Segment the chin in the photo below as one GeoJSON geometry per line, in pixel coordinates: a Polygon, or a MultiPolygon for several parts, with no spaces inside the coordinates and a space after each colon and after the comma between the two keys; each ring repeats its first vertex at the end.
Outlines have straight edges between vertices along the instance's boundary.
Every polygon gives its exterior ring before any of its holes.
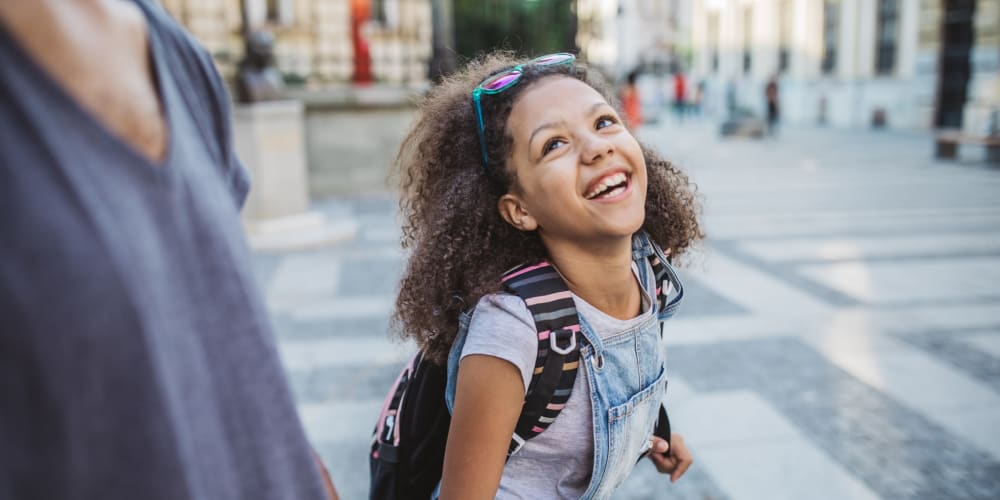
{"type": "Polygon", "coordinates": [[[645,222],[645,208],[644,203],[637,211],[638,213],[632,218],[628,219],[633,223],[629,226],[633,227],[632,233],[638,232],[643,226],[645,222]]]}

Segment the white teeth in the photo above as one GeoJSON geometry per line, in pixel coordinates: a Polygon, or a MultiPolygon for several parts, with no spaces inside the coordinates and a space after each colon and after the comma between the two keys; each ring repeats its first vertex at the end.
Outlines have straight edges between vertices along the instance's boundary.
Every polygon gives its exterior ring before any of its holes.
{"type": "MultiPolygon", "coordinates": [[[[615,186],[627,181],[626,173],[620,172],[604,178],[601,182],[594,186],[592,190],[585,195],[586,199],[591,199],[612,186],[615,186]]],[[[624,188],[619,188],[608,194],[609,195],[620,193],[624,188]]]]}
{"type": "Polygon", "coordinates": [[[621,193],[625,190],[625,187],[618,187],[607,193],[606,196],[610,198],[616,196],[621,193]]]}

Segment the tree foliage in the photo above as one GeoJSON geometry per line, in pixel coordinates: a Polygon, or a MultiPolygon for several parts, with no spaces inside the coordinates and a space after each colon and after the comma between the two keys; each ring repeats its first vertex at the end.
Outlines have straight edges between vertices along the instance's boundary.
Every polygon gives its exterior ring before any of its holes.
{"type": "Polygon", "coordinates": [[[456,49],[461,60],[497,49],[509,49],[525,56],[534,56],[553,52],[568,51],[576,52],[575,40],[576,32],[576,16],[573,6],[574,0],[454,0],[454,24],[456,49]]]}

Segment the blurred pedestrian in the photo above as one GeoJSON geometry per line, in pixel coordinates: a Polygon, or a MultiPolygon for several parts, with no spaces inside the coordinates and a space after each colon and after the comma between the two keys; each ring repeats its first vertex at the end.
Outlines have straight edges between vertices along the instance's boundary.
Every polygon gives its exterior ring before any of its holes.
{"type": "Polygon", "coordinates": [[[412,251],[396,303],[395,317],[401,330],[418,342],[427,360],[447,368],[450,421],[440,490],[442,499],[489,498],[609,498],[646,452],[659,470],[677,481],[693,460],[679,433],[653,436],[665,384],[659,324],[673,313],[680,289],[664,254],[680,255],[701,235],[693,190],[685,174],[638,143],[609,103],[610,93],[571,55],[562,52],[523,62],[496,55],[468,67],[431,92],[399,155],[403,183],[404,244],[412,251]],[[530,391],[548,383],[532,384],[537,359],[556,361],[556,380],[571,376],[572,396],[530,391]],[[521,283],[563,283],[570,290],[554,292],[527,303],[500,285],[505,274],[521,283]],[[585,325],[548,331],[536,330],[536,321],[557,321],[578,313],[585,325]],[[521,415],[527,399],[545,398],[554,413],[521,415]],[[612,420],[592,418],[627,406],[629,411],[612,420]],[[639,383],[623,374],[654,373],[639,383]],[[619,442],[607,438],[618,434],[633,436],[619,442]],[[567,358],[548,357],[551,348],[567,358]],[[586,344],[589,354],[574,348],[586,344]]]}
{"type": "Polygon", "coordinates": [[[736,79],[735,77],[731,77],[727,80],[725,93],[727,117],[731,119],[735,117],[738,106],[738,92],[736,79]]]}
{"type": "Polygon", "coordinates": [[[767,84],[765,90],[765,94],[767,110],[767,125],[768,133],[772,135],[777,132],[776,128],[779,120],[779,95],[777,75],[772,75],[767,84]]]}
{"type": "Polygon", "coordinates": [[[154,3],[141,0],[0,0],[0,301],[0,498],[35,499],[167,500],[306,499],[337,498],[307,443],[279,358],[240,225],[239,211],[248,191],[248,178],[233,151],[227,94],[209,56],[154,3]]]}
{"type": "Polygon", "coordinates": [[[700,118],[706,101],[706,91],[707,85],[706,80],[702,79],[697,82],[694,96],[691,103],[692,113],[700,118]]]}
{"type": "Polygon", "coordinates": [[[625,86],[622,88],[620,96],[626,123],[630,128],[635,129],[639,127],[643,122],[643,118],[641,104],[638,89],[636,85],[638,74],[638,69],[634,69],[628,73],[625,86]]]}
{"type": "Polygon", "coordinates": [[[687,100],[686,87],[686,81],[685,76],[682,71],[679,71],[674,74],[674,105],[675,113],[678,119],[682,120],[686,111],[687,100]]]}

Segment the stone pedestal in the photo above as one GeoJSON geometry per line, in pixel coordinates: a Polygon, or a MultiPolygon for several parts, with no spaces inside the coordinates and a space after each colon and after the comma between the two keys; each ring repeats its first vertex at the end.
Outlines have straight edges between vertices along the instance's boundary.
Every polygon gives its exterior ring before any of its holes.
{"type": "Polygon", "coordinates": [[[234,109],[234,141],[237,153],[250,173],[252,181],[251,189],[242,213],[251,246],[259,250],[279,250],[318,246],[352,238],[357,230],[355,222],[342,220],[332,224],[320,213],[310,211],[308,176],[305,151],[304,106],[300,101],[284,100],[237,105],[234,109]]]}
{"type": "Polygon", "coordinates": [[[309,211],[308,180],[304,151],[304,107],[299,101],[271,101],[237,105],[234,110],[234,140],[238,154],[251,175],[253,185],[243,211],[244,220],[251,225],[257,221],[295,215],[309,211]]]}

